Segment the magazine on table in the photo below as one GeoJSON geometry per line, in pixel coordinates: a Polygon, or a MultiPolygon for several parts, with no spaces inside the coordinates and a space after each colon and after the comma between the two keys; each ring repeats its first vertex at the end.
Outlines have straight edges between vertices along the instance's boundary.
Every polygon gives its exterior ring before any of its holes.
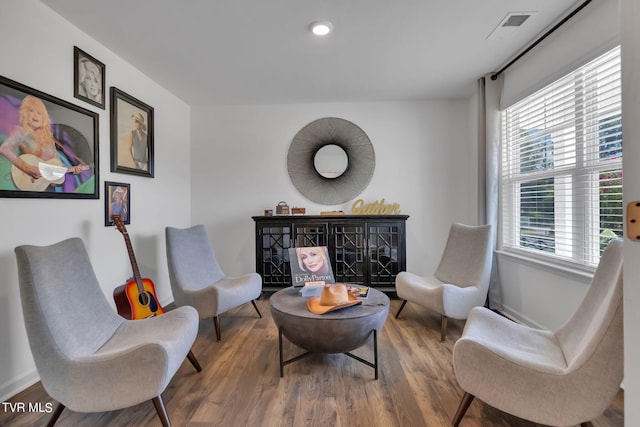
{"type": "Polygon", "coordinates": [[[369,287],[368,286],[358,285],[347,285],[349,292],[350,292],[355,296],[360,299],[366,299],[368,296],[369,291],[369,287]]]}
{"type": "Polygon", "coordinates": [[[324,284],[330,284],[335,282],[335,280],[330,261],[327,247],[323,246],[317,247],[307,247],[289,248],[289,255],[292,286],[297,287],[309,286],[321,289],[324,284]]]}
{"type": "Polygon", "coordinates": [[[300,289],[300,296],[305,297],[317,296],[321,294],[325,284],[324,280],[319,282],[308,282],[303,285],[300,289]]]}

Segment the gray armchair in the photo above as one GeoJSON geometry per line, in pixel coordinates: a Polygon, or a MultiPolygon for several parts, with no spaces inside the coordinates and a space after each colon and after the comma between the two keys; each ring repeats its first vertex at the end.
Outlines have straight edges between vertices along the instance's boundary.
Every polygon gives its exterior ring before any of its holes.
{"type": "Polygon", "coordinates": [[[439,265],[434,275],[422,277],[408,272],[401,272],[397,275],[395,284],[398,297],[404,299],[396,315],[398,317],[408,301],[412,302],[441,314],[441,341],[445,341],[446,335],[448,318],[461,319],[466,319],[472,308],[483,305],[486,300],[489,284],[492,260],[490,225],[474,226],[459,224],[453,224],[450,229],[448,240],[439,265]]]}
{"type": "Polygon", "coordinates": [[[170,281],[176,305],[180,306],[187,305],[195,307],[199,314],[200,319],[213,318],[216,333],[217,341],[221,341],[221,334],[218,316],[227,311],[248,302],[252,303],[258,315],[262,317],[255,301],[260,295],[262,291],[262,277],[256,273],[250,273],[235,277],[226,277],[216,260],[205,229],[204,225],[197,225],[186,229],[180,229],[172,227],[166,227],[166,249],[170,281]]]}
{"type": "Polygon", "coordinates": [[[108,303],[99,285],[83,243],[79,238],[73,238],[52,245],[43,247],[27,245],[16,248],[20,290],[26,330],[36,366],[44,389],[58,404],[48,425],[53,425],[65,407],[77,412],[101,412],[125,408],[151,399],[164,426],[170,425],[161,395],[188,354],[197,334],[198,326],[197,312],[189,306],[171,311],[161,316],[142,320],[126,320],[119,316],[108,303]]]}
{"type": "Polygon", "coordinates": [[[614,399],[623,378],[623,327],[622,240],[613,240],[606,249],[590,286],[578,309],[564,325],[555,331],[533,329],[513,322],[481,306],[471,312],[461,338],[454,345],[453,360],[456,377],[465,393],[453,421],[454,426],[458,425],[475,396],[490,405],[510,414],[538,423],[555,426],[581,425],[591,427],[591,420],[601,415],[614,399]]]}

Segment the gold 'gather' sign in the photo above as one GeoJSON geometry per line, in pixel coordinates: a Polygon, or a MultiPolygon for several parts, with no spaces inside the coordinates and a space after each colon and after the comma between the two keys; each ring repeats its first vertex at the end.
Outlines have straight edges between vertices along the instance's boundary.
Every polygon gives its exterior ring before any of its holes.
{"type": "Polygon", "coordinates": [[[376,202],[365,204],[363,199],[359,199],[354,202],[352,206],[352,214],[379,215],[387,215],[400,214],[400,205],[396,203],[390,204],[385,204],[384,198],[376,202]]]}

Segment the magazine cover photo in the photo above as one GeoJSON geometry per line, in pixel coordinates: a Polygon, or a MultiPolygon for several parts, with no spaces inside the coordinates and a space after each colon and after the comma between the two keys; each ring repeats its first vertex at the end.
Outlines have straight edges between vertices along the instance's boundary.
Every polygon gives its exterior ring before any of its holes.
{"type": "Polygon", "coordinates": [[[289,255],[291,270],[292,286],[297,287],[303,287],[306,283],[319,282],[323,282],[327,284],[334,283],[335,281],[329,256],[327,247],[322,246],[318,247],[301,247],[289,249],[289,255]]]}

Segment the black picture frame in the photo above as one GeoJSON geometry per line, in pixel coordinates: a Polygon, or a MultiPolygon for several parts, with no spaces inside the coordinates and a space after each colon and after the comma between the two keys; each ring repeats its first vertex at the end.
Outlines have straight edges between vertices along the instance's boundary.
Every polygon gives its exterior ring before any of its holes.
{"type": "Polygon", "coordinates": [[[111,171],[121,173],[150,177],[154,177],[154,111],[152,107],[115,87],[110,87],[110,93],[111,159],[111,171]],[[138,149],[135,148],[134,134],[137,130],[140,124],[141,133],[145,135],[137,141],[147,140],[143,143],[139,142],[138,149]],[[143,156],[136,160],[134,154],[143,156]]]}
{"type": "Polygon", "coordinates": [[[99,199],[99,113],[90,111],[0,75],[0,197],[80,199],[99,199]],[[34,146],[34,140],[49,141],[43,150],[29,152],[29,145],[34,146]],[[30,111],[39,111],[40,118],[31,123],[28,115],[30,111]],[[38,127],[32,126],[39,121],[42,125],[38,127]]]}
{"type": "Polygon", "coordinates": [[[74,46],[74,97],[83,101],[101,108],[105,110],[105,104],[106,96],[105,92],[106,70],[105,64],[93,57],[76,46],[74,46]]]}
{"type": "Polygon", "coordinates": [[[112,219],[112,215],[119,214],[124,224],[126,225],[130,224],[131,214],[131,191],[130,184],[126,183],[105,181],[104,185],[105,203],[105,226],[113,226],[115,225],[112,219]]]}

